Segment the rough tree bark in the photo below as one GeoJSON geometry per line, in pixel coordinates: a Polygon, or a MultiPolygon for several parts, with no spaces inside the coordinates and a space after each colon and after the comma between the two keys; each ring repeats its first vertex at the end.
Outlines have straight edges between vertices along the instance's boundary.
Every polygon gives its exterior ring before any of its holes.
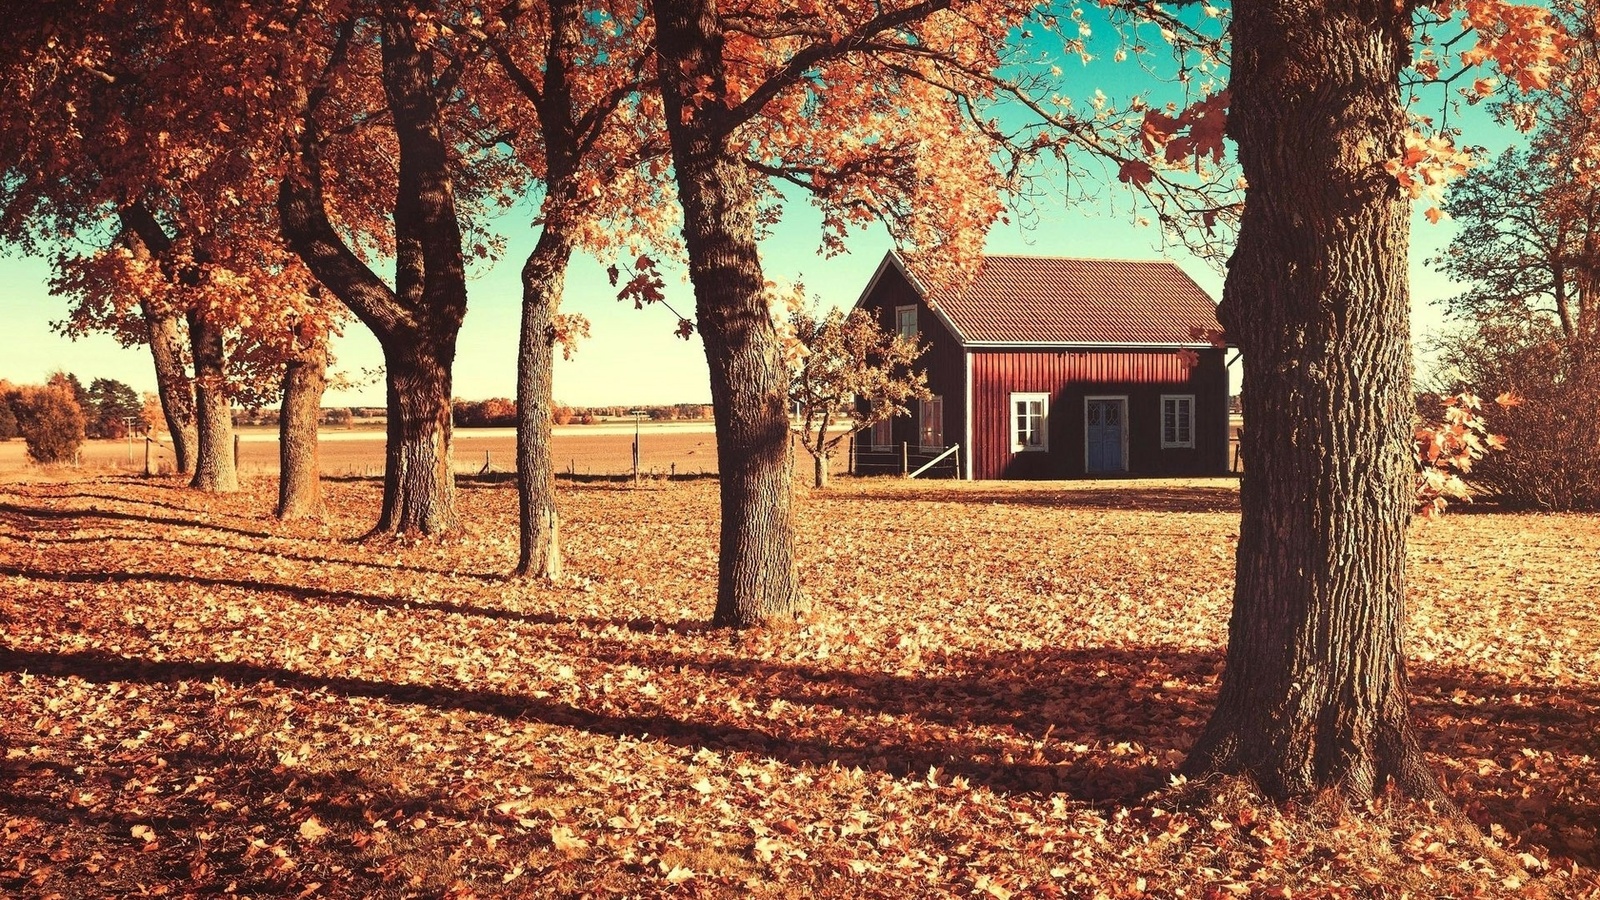
{"type": "Polygon", "coordinates": [[[794,615],[803,605],[793,554],[795,529],[792,511],[792,451],[787,410],[788,376],[769,310],[754,229],[756,211],[750,173],[728,148],[721,119],[728,112],[721,104],[695,99],[704,92],[724,97],[723,36],[713,0],[653,0],[657,23],[657,52],[665,114],[684,214],[683,232],[696,299],[697,323],[708,360],[717,439],[721,515],[718,598],[713,623],[722,626],[749,626],[794,615]]]}
{"type": "Polygon", "coordinates": [[[559,521],[554,492],[554,467],[550,450],[553,403],[552,373],[556,330],[553,318],[563,292],[565,274],[574,247],[558,217],[547,217],[541,237],[522,269],[523,298],[517,386],[518,418],[517,447],[520,533],[517,575],[557,580],[562,574],[559,521]]]}
{"type": "Polygon", "coordinates": [[[436,341],[411,345],[381,340],[385,355],[388,410],[385,483],[382,510],[376,531],[400,534],[419,532],[432,535],[452,533],[459,528],[452,461],[451,370],[455,346],[453,333],[447,342],[436,335],[436,341]]]}
{"type": "MultiPolygon", "coordinates": [[[[522,268],[522,311],[517,380],[517,456],[519,507],[519,560],[514,575],[557,581],[563,572],[559,513],[555,502],[553,465],[550,446],[553,408],[553,356],[558,337],[555,317],[564,292],[564,279],[575,247],[576,177],[583,146],[604,124],[603,105],[592,108],[580,127],[571,71],[583,52],[584,13],[582,4],[571,0],[552,0],[547,5],[549,32],[542,67],[542,79],[537,82],[519,66],[505,43],[494,43],[494,52],[511,81],[532,104],[543,141],[546,199],[541,211],[543,223],[539,240],[522,268]]],[[[506,9],[507,22],[528,10],[527,4],[506,9]]]]}
{"type": "Polygon", "coordinates": [[[1409,720],[1403,645],[1406,529],[1414,497],[1409,421],[1412,406],[1406,262],[1410,205],[1384,163],[1401,156],[1406,122],[1397,83],[1409,55],[1409,5],[1379,0],[1259,0],[1235,4],[1230,124],[1250,188],[1219,314],[1243,355],[1245,421],[1274,423],[1272,428],[1248,428],[1234,609],[1218,706],[1185,764],[1190,774],[1241,773],[1281,800],[1331,790],[1364,800],[1392,784],[1410,796],[1441,798],[1409,720]]]}
{"type": "MultiPolygon", "coordinates": [[[[398,5],[382,5],[379,12],[385,92],[398,142],[398,187],[394,209],[396,277],[393,291],[354,254],[329,220],[325,203],[316,113],[328,87],[321,83],[301,95],[306,123],[279,192],[280,223],[286,239],[320,282],[337,296],[377,337],[385,357],[388,406],[388,440],[382,510],[374,532],[448,534],[459,528],[451,453],[451,369],[467,299],[461,232],[456,209],[449,148],[442,136],[432,57],[416,45],[411,33],[411,20],[398,5]]],[[[335,50],[335,61],[347,51],[352,31],[346,28],[335,50]]]]}
{"type": "Polygon", "coordinates": [[[194,471],[198,443],[194,386],[184,362],[184,336],[181,315],[175,311],[146,302],[140,303],[147,330],[147,337],[154,363],[158,393],[172,443],[178,475],[191,475],[194,471]]]}
{"type": "Polygon", "coordinates": [[[818,489],[825,489],[828,484],[829,472],[830,448],[828,444],[828,431],[831,425],[831,412],[824,412],[818,425],[815,437],[816,443],[814,449],[814,487],[818,489]]]}
{"type": "Polygon", "coordinates": [[[276,515],[283,521],[319,517],[322,512],[318,431],[321,403],[326,386],[326,346],[321,338],[303,349],[285,363],[279,421],[280,465],[280,489],[276,515]]]}
{"type": "MultiPolygon", "coordinates": [[[[140,306],[154,363],[158,392],[173,445],[178,473],[188,475],[193,473],[198,452],[194,385],[189,376],[184,361],[184,336],[181,323],[182,312],[165,304],[142,300],[140,306]]],[[[125,241],[136,258],[147,260],[164,254],[171,248],[173,241],[148,208],[143,203],[131,203],[119,212],[125,241]]]]}
{"type": "Polygon", "coordinates": [[[232,408],[226,387],[224,345],[221,327],[204,312],[191,309],[186,314],[195,373],[194,384],[196,393],[197,453],[191,487],[207,492],[233,492],[239,489],[234,457],[232,408]]]}

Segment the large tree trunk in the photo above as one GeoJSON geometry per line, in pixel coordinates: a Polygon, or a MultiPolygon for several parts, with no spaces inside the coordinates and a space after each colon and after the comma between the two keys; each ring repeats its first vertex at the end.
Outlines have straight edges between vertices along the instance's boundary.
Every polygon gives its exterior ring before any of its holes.
{"type": "Polygon", "coordinates": [[[820,417],[815,436],[816,444],[812,447],[808,447],[814,458],[814,488],[825,489],[828,483],[829,471],[829,462],[832,448],[828,441],[828,431],[831,424],[831,414],[826,412],[820,417]]]}
{"type": "MultiPolygon", "coordinates": [[[[169,432],[172,436],[175,459],[179,474],[192,474],[198,453],[197,446],[195,387],[188,375],[184,360],[184,337],[180,323],[181,313],[167,305],[141,300],[141,309],[154,362],[158,391],[169,432]]],[[[119,212],[125,240],[135,257],[146,261],[163,255],[172,247],[172,241],[150,210],[143,203],[132,203],[119,212]]]]}
{"type": "Polygon", "coordinates": [[[1245,773],[1276,798],[1304,797],[1327,788],[1363,800],[1392,784],[1411,796],[1440,797],[1410,724],[1403,650],[1405,537],[1414,498],[1409,419],[1412,406],[1406,262],[1410,205],[1384,163],[1402,156],[1405,121],[1397,79],[1408,58],[1409,6],[1381,0],[1353,2],[1276,0],[1235,5],[1230,132],[1236,139],[1250,189],[1219,313],[1244,359],[1245,471],[1235,601],[1218,706],[1185,764],[1190,774],[1245,773]]]}
{"type": "Polygon", "coordinates": [[[453,533],[459,528],[452,456],[451,369],[454,353],[453,335],[448,341],[438,336],[409,345],[385,346],[388,415],[385,478],[382,509],[375,532],[442,534],[453,533]]]}
{"type": "Polygon", "coordinates": [[[556,333],[553,317],[562,297],[564,279],[573,247],[562,217],[549,216],[537,245],[522,269],[522,317],[518,364],[517,398],[518,408],[517,453],[520,531],[517,575],[558,580],[562,571],[559,518],[554,496],[554,470],[551,453],[553,355],[556,333]]]}
{"type": "Polygon", "coordinates": [[[320,517],[322,511],[318,433],[321,403],[326,386],[326,345],[320,338],[312,346],[302,350],[285,364],[279,422],[280,470],[280,490],[276,514],[280,519],[289,520],[320,517]]]}
{"type": "Polygon", "coordinates": [[[551,450],[553,354],[558,337],[555,316],[563,295],[565,275],[574,249],[574,216],[577,211],[575,175],[582,151],[571,73],[584,49],[584,6],[574,0],[551,0],[546,4],[549,27],[542,84],[536,86],[516,63],[507,46],[498,42],[494,48],[503,68],[534,106],[543,140],[547,197],[540,214],[544,222],[539,241],[522,268],[523,299],[517,386],[518,419],[517,456],[519,504],[519,559],[515,575],[556,581],[562,574],[559,515],[555,502],[551,450]]]}
{"type": "Polygon", "coordinates": [[[239,488],[235,464],[231,400],[226,389],[223,336],[220,328],[210,317],[192,309],[186,314],[194,366],[198,439],[196,462],[190,487],[209,492],[233,492],[239,488]]]}
{"type": "Polygon", "coordinates": [[[154,363],[158,393],[173,446],[178,474],[188,475],[193,473],[197,451],[195,392],[184,361],[182,316],[173,310],[155,307],[147,301],[141,303],[154,363]]]}
{"type": "MultiPolygon", "coordinates": [[[[383,508],[373,533],[418,531],[430,535],[454,532],[459,525],[451,457],[451,368],[467,299],[460,227],[454,202],[451,150],[441,131],[432,56],[417,46],[412,35],[413,20],[399,3],[379,5],[385,96],[398,143],[397,190],[394,206],[395,279],[391,289],[350,249],[327,215],[315,108],[326,98],[327,85],[296,88],[304,122],[288,172],[280,182],[278,206],[284,237],[321,283],[331,291],[376,335],[384,351],[389,415],[383,508]]],[[[347,53],[352,32],[345,30],[333,52],[337,59],[347,53]]]]}
{"type": "Polygon", "coordinates": [[[683,231],[696,298],[697,322],[709,364],[720,478],[721,519],[718,596],[714,624],[743,627],[794,615],[803,604],[793,556],[795,529],[791,507],[792,453],[787,412],[788,374],[782,360],[778,335],[770,316],[754,229],[756,207],[749,174],[729,149],[718,119],[722,105],[695,99],[702,90],[717,98],[727,93],[722,61],[723,36],[713,0],[655,0],[658,51],[665,111],[684,216],[683,231]]]}

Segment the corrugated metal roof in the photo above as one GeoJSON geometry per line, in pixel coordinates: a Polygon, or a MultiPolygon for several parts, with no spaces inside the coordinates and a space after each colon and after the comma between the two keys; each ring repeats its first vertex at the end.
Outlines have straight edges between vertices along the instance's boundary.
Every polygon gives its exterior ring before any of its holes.
{"type": "Polygon", "coordinates": [[[959,291],[936,290],[926,298],[952,322],[966,343],[1198,344],[1207,340],[1194,337],[1194,330],[1220,330],[1214,301],[1186,274],[1172,262],[994,255],[985,257],[975,280],[959,291]]]}

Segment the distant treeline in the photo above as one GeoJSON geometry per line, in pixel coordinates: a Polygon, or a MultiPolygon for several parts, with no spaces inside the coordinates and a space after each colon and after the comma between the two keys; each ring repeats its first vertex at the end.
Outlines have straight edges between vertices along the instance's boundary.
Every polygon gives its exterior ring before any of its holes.
{"type": "MultiPolygon", "coordinates": [[[[323,407],[320,412],[319,421],[321,425],[350,425],[357,422],[368,424],[378,424],[386,421],[386,410],[382,407],[323,407]]],[[[234,419],[236,424],[250,426],[275,426],[279,424],[280,413],[278,409],[270,408],[257,409],[243,408],[234,408],[234,419]]]]}
{"type": "MultiPolygon", "coordinates": [[[[631,419],[637,409],[642,417],[652,421],[709,420],[712,414],[711,406],[704,404],[686,403],[654,406],[622,406],[578,407],[557,404],[553,411],[553,420],[557,425],[580,424],[591,424],[604,419],[631,419]]],[[[456,427],[468,428],[481,427],[514,427],[516,423],[516,407],[513,401],[503,398],[493,398],[488,400],[476,401],[455,400],[452,404],[453,420],[456,427]]]]}
{"type": "MultiPolygon", "coordinates": [[[[634,410],[640,410],[641,417],[651,421],[710,420],[713,408],[705,404],[686,403],[666,405],[633,407],[623,406],[581,407],[556,405],[553,415],[555,425],[592,424],[601,420],[632,419],[634,410]]],[[[516,425],[515,402],[504,397],[478,401],[457,399],[452,402],[453,423],[459,428],[501,427],[510,428],[516,425]]],[[[343,426],[357,423],[374,424],[386,421],[386,410],[381,407],[323,407],[320,418],[322,425],[343,426]]],[[[275,409],[235,409],[235,420],[240,425],[271,426],[278,424],[279,412],[275,409]]]]}

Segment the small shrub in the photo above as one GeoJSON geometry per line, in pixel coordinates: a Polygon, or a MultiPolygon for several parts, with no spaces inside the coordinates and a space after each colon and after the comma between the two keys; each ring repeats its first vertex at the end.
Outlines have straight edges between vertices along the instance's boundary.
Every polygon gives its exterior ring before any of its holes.
{"type": "Polygon", "coordinates": [[[82,409],[71,391],[59,386],[25,386],[14,391],[6,398],[26,443],[29,457],[40,464],[64,463],[75,459],[85,437],[85,419],[82,409]]]}
{"type": "Polygon", "coordinates": [[[21,435],[18,423],[9,404],[4,397],[0,395],[0,441],[8,441],[21,435]]]}
{"type": "Polygon", "coordinates": [[[1568,342],[1552,323],[1502,325],[1490,322],[1440,340],[1441,362],[1450,369],[1442,387],[1451,392],[1460,384],[1478,385],[1484,396],[1504,395],[1518,398],[1516,403],[1494,411],[1493,431],[1506,437],[1506,452],[1489,455],[1471,470],[1474,489],[1507,507],[1553,511],[1595,511],[1600,507],[1600,374],[1596,374],[1595,350],[1586,349],[1581,342],[1568,342]]]}

